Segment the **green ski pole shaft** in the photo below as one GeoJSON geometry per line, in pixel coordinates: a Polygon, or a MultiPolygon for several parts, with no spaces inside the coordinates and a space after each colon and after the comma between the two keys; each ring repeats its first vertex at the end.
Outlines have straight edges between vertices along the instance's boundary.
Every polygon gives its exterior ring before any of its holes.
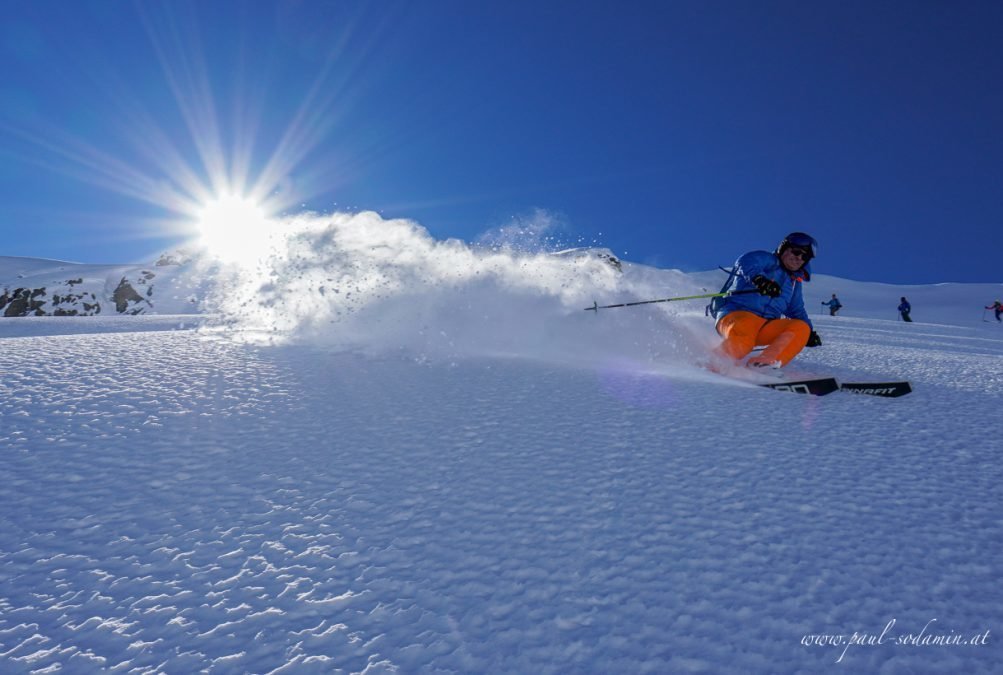
{"type": "Polygon", "coordinates": [[[758,293],[758,289],[748,289],[748,290],[697,295],[642,301],[615,304],[599,306],[595,300],[592,307],[584,308],[584,311],[594,311],[598,312],[598,309],[604,309],[626,307],[658,303],[713,298],[752,293],[758,293]]]}

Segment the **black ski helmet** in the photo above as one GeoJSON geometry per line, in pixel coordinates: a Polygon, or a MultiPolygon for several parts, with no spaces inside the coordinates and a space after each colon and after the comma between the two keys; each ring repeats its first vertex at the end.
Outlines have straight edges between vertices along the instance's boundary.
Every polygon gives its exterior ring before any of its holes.
{"type": "Polygon", "coordinates": [[[817,255],[818,245],[817,241],[809,235],[802,232],[794,232],[787,235],[779,244],[775,252],[779,257],[787,248],[794,247],[803,249],[809,252],[809,258],[805,261],[806,263],[817,255]]]}

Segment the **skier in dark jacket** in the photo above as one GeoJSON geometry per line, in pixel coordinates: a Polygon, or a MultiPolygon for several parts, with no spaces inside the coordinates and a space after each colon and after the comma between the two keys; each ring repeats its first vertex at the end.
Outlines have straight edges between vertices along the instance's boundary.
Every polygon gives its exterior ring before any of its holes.
{"type": "Polygon", "coordinates": [[[1003,322],[1003,319],[1001,319],[1001,315],[1003,315],[1003,303],[1000,302],[1000,300],[996,300],[993,305],[988,306],[984,309],[995,309],[995,317],[998,322],[1003,322]]]}
{"type": "Polygon", "coordinates": [[[912,322],[910,315],[911,310],[911,306],[905,297],[901,297],[901,302],[897,309],[900,313],[902,320],[906,322],[912,322]]]}
{"type": "Polygon", "coordinates": [[[834,293],[831,300],[827,302],[820,303],[829,307],[830,316],[835,316],[836,314],[842,306],[835,293],[834,293]]]}
{"type": "Polygon", "coordinates": [[[794,232],[784,238],[774,252],[754,251],[745,254],[738,259],[723,292],[757,290],[757,294],[750,293],[717,298],[710,308],[717,321],[716,330],[724,339],[716,350],[718,354],[737,362],[749,355],[757,345],[765,346],[763,352],[749,359],[746,366],[779,368],[787,364],[806,346],[812,347],[821,345],[821,340],[814,330],[803,303],[802,284],[810,280],[810,260],[815,257],[818,245],[815,239],[804,233],[794,232]]]}

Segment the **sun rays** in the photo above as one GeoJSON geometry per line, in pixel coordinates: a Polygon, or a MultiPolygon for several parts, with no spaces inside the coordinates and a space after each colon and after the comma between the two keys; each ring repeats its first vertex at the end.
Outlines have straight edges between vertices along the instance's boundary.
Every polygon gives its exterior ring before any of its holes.
{"type": "MultiPolygon", "coordinates": [[[[60,174],[109,196],[104,202],[108,220],[130,216],[132,225],[121,230],[121,239],[188,240],[227,260],[241,260],[263,251],[279,216],[318,195],[336,190],[348,172],[360,173],[360,154],[329,144],[320,158],[318,150],[348,124],[344,116],[358,94],[356,83],[373,81],[360,76],[367,69],[366,50],[355,48],[354,21],[328,23],[316,45],[325,56],[293,73],[281,70],[263,39],[275,39],[264,33],[246,33],[248,16],[212,16],[185,3],[135,5],[149,47],[137,63],[117,63],[97,58],[99,65],[81,66],[91,98],[79,100],[80,110],[52,110],[50,115],[16,120],[0,115],[0,126],[18,142],[3,153],[48,174],[60,174]],[[297,87],[283,86],[291,74],[297,77],[297,87]]],[[[81,224],[103,214],[75,213],[71,221],[81,224]]],[[[87,46],[100,56],[102,45],[95,42],[87,46]]],[[[254,14],[258,30],[268,23],[254,14]]]]}

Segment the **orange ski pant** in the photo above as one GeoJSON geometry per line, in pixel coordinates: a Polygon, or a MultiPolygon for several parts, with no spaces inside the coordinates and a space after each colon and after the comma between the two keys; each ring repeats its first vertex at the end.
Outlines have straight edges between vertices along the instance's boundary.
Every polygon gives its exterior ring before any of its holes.
{"type": "Polygon", "coordinates": [[[734,311],[722,317],[716,326],[717,332],[725,339],[719,347],[719,351],[735,360],[740,360],[750,353],[756,346],[766,346],[762,353],[750,360],[758,362],[772,363],[779,360],[783,366],[787,364],[804,348],[811,333],[810,324],[798,319],[766,319],[750,312],[742,311],[734,311]]]}

